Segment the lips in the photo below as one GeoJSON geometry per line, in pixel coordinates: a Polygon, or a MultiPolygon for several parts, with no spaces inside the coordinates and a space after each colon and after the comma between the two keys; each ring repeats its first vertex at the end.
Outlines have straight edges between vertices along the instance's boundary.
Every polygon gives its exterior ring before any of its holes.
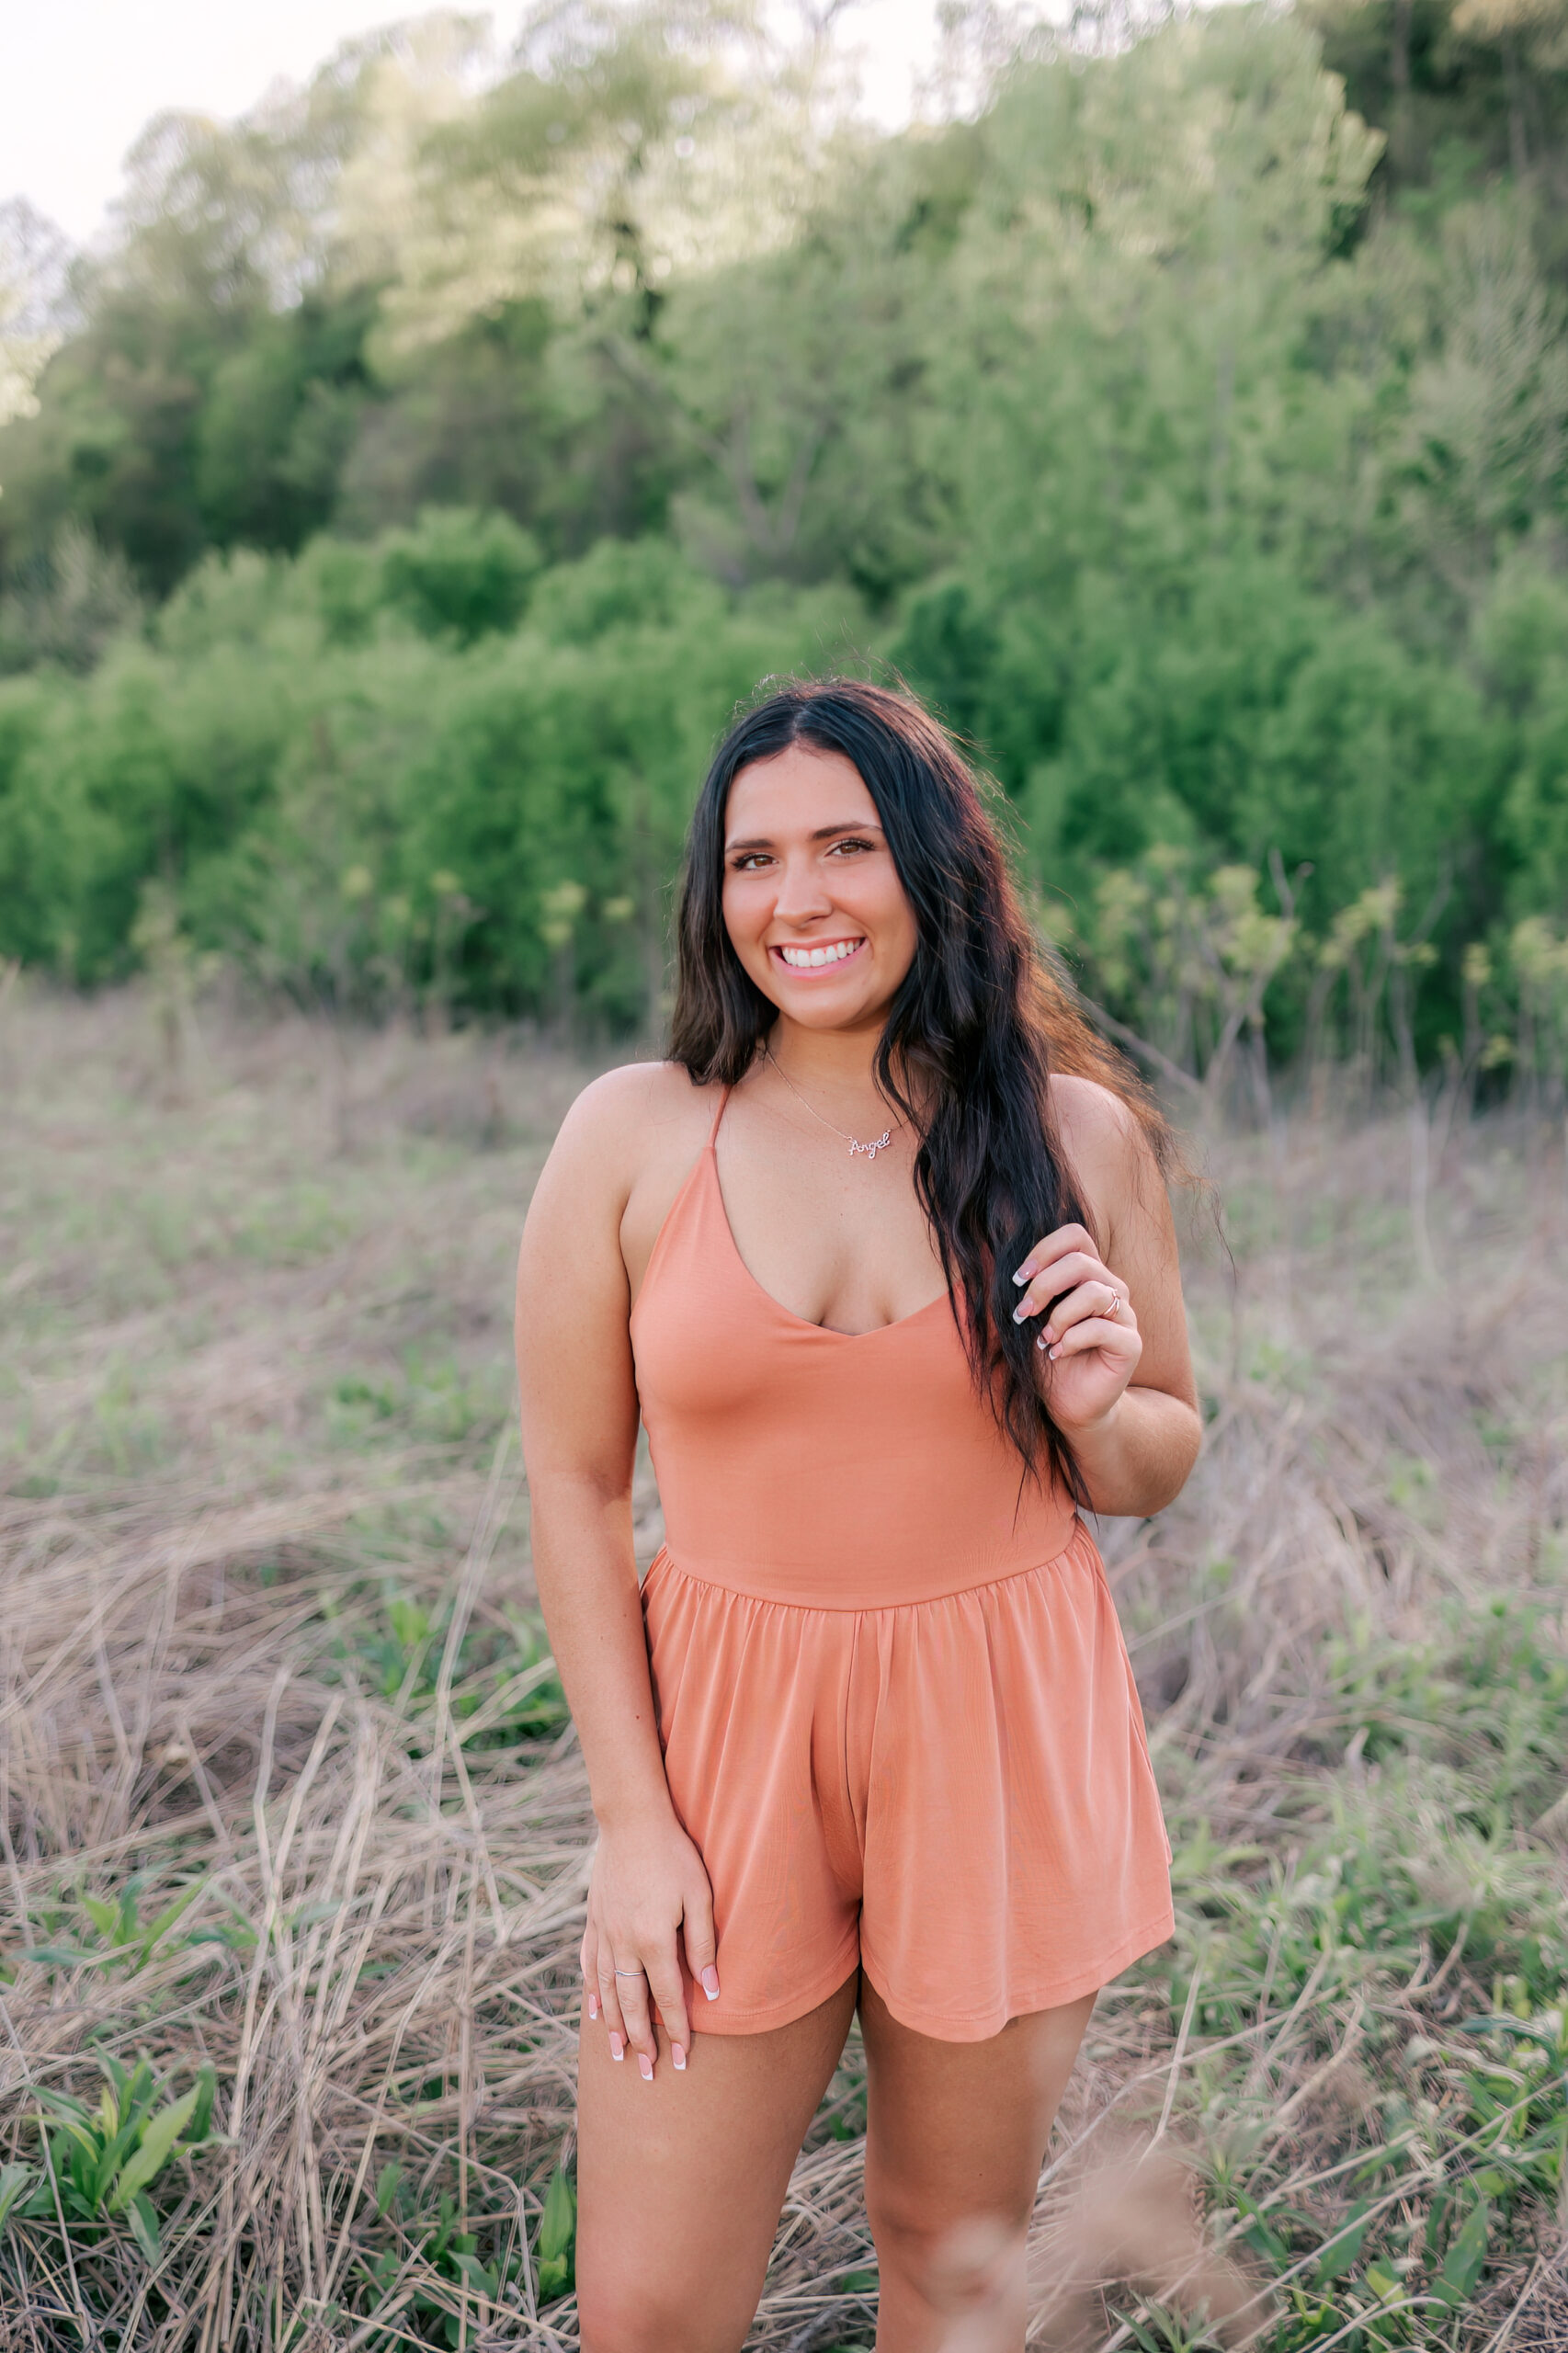
{"type": "Polygon", "coordinates": [[[817,942],[795,942],[769,947],[769,954],[792,973],[813,973],[836,970],[853,959],[866,944],[864,935],[853,938],[817,942]]]}

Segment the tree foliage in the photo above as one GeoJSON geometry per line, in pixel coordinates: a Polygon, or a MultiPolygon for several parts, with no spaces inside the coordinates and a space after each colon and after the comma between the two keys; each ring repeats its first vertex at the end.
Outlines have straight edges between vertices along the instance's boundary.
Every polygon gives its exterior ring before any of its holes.
{"type": "Polygon", "coordinates": [[[866,130],[822,21],[791,46],[744,0],[577,0],[539,12],[504,69],[464,20],[436,17],[349,45],[312,82],[229,128],[165,118],[142,141],[117,241],[51,299],[12,297],[35,381],[0,440],[0,948],[91,980],[127,967],[147,884],[173,892],[185,936],[299,988],[641,1019],[660,988],[665,890],[710,738],[762,673],[840,660],[893,665],[971,736],[1009,795],[1042,915],[1127,1016],[1166,949],[1212,972],[1214,1020],[1288,1047],[1331,1016],[1354,1029],[1352,971],[1334,944],[1361,907],[1409,989],[1419,1051],[1480,1020],[1468,950],[1523,1005],[1568,892],[1568,252],[1560,245],[1568,45],[1542,0],[1304,0],[1295,15],[1246,6],[1138,24],[1091,13],[1051,40],[981,6],[951,12],[954,105],[896,137],[866,130]],[[1233,878],[1246,869],[1256,920],[1285,926],[1254,1011],[1233,878]]]}

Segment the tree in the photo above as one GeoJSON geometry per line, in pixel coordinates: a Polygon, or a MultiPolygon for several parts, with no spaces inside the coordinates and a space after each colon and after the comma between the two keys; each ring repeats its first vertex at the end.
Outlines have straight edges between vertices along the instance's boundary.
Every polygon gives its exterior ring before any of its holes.
{"type": "Polygon", "coordinates": [[[15,417],[37,414],[33,387],[39,374],[64,336],[68,316],[67,286],[68,248],[63,235],[23,199],[10,199],[0,204],[0,427],[15,417]]]}

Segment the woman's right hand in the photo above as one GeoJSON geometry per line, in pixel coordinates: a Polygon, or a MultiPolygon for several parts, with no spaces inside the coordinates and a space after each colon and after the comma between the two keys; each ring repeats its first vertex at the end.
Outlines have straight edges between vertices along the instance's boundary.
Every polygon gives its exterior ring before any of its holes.
{"type": "Polygon", "coordinates": [[[581,1958],[589,2019],[603,2018],[614,2060],[622,2061],[628,2044],[635,2052],[643,2079],[653,2080],[658,2051],[651,2007],[656,2004],[670,2043],[673,2066],[683,2071],[690,2048],[690,2030],[677,1952],[677,1938],[683,1945],[688,1974],[710,2001],[719,1996],[711,1891],[701,1856],[671,1813],[660,1824],[602,1829],[593,1862],[581,1958]]]}

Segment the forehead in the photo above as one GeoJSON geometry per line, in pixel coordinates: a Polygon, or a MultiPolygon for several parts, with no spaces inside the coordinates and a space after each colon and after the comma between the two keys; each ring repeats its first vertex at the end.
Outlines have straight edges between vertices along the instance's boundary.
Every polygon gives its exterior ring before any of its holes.
{"type": "Polygon", "coordinates": [[[859,771],[845,755],[796,744],[769,757],[751,763],[738,773],[731,786],[725,814],[725,836],[780,838],[788,835],[808,835],[825,825],[877,825],[876,806],[859,771]]]}

